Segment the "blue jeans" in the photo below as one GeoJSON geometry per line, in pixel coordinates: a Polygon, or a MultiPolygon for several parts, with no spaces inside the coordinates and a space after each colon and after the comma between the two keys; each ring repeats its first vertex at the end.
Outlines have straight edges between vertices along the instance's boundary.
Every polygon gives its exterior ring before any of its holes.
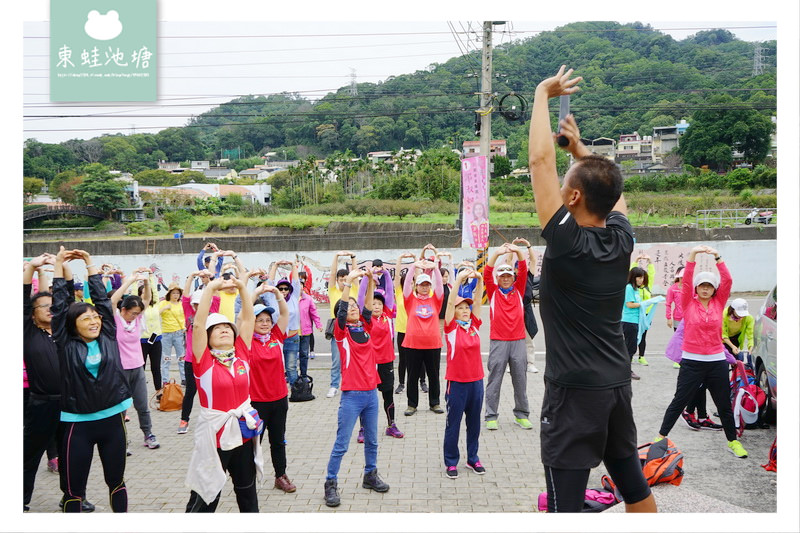
{"type": "Polygon", "coordinates": [[[338,426],[336,440],[328,462],[326,479],[337,479],[342,458],[347,451],[356,422],[360,418],[364,433],[365,473],[371,472],[377,468],[377,454],[378,442],[377,435],[378,413],[379,412],[377,389],[363,391],[342,391],[338,415],[338,426]]]}
{"type": "Polygon", "coordinates": [[[471,382],[460,382],[448,381],[446,387],[445,398],[447,410],[443,447],[445,467],[457,466],[460,457],[458,444],[462,415],[465,419],[466,425],[466,438],[467,460],[468,464],[474,464],[479,460],[478,453],[481,418],[481,412],[484,396],[484,386],[483,379],[471,382]]]}
{"type": "Polygon", "coordinates": [[[313,333],[309,335],[301,335],[299,342],[299,369],[301,377],[307,375],[310,341],[313,337],[313,333]]]}
{"type": "Polygon", "coordinates": [[[286,338],[284,342],[283,351],[285,366],[287,373],[288,381],[290,388],[298,378],[297,366],[298,362],[299,342],[300,336],[297,334],[292,337],[286,338]]]}
{"type": "Polygon", "coordinates": [[[162,340],[161,377],[163,384],[169,381],[171,362],[172,349],[174,346],[176,359],[181,382],[185,381],[185,371],[183,361],[185,354],[185,330],[162,334],[162,340]]]}
{"type": "Polygon", "coordinates": [[[340,385],[341,377],[341,361],[337,343],[335,339],[331,339],[331,381],[331,387],[338,389],[340,385]]]}

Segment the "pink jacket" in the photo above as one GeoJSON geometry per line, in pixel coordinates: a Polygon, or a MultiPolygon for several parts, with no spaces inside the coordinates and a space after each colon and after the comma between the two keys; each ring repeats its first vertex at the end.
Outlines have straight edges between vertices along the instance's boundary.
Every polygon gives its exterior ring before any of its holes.
{"type": "Polygon", "coordinates": [[[687,262],[682,282],[681,299],[684,315],[685,330],[682,350],[691,353],[707,355],[720,353],[724,351],[721,334],[723,312],[731,291],[732,279],[728,269],[724,262],[716,264],[720,277],[720,282],[716,292],[709,302],[707,309],[700,303],[695,294],[693,283],[694,273],[696,262],[687,262]]]}
{"type": "Polygon", "coordinates": [[[680,283],[673,283],[668,289],[666,296],[666,316],[667,320],[672,319],[676,322],[683,320],[683,309],[680,295],[681,293],[681,287],[680,283]],[[674,311],[673,308],[673,303],[674,305],[674,311]]]}
{"type": "Polygon", "coordinates": [[[317,309],[312,297],[304,292],[302,292],[299,304],[299,310],[301,330],[301,335],[309,335],[313,333],[313,326],[317,326],[318,330],[322,328],[320,317],[317,309]]]}

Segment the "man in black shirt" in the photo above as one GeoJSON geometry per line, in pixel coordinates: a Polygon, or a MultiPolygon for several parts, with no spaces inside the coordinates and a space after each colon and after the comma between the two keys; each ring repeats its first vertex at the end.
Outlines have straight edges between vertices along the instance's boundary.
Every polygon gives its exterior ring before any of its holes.
{"type": "Polygon", "coordinates": [[[545,393],[543,399],[540,430],[542,458],[546,474],[549,512],[581,512],[590,469],[603,462],[623,497],[628,512],[656,512],[655,501],[643,476],[638,456],[636,430],[631,407],[630,368],[620,323],[626,277],[633,245],[633,236],[622,191],[622,178],[617,165],[605,158],[593,155],[581,142],[577,124],[571,115],[560,122],[561,133],[569,142],[566,148],[577,161],[566,173],[563,186],[559,187],[548,103],[549,98],[575,93],[581,77],[571,78],[572,71],[562,66],[556,75],[543,81],[537,86],[533,105],[529,147],[529,166],[542,235],[547,242],[541,270],[540,307],[546,345],[545,393]]]}

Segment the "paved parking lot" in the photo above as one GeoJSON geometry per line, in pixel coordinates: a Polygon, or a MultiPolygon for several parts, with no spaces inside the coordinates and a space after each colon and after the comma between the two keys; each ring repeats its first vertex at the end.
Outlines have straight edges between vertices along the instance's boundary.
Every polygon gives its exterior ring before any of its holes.
{"type": "MultiPolygon", "coordinates": [[[[325,398],[329,385],[329,345],[320,335],[317,340],[318,357],[309,363],[309,373],[315,379],[315,401],[290,404],[286,435],[288,464],[287,474],[297,486],[297,492],[287,495],[272,487],[272,474],[268,445],[264,443],[265,481],[259,492],[260,512],[279,513],[310,512],[342,513],[355,512],[426,513],[535,513],[538,494],[546,489],[540,461],[538,419],[543,389],[543,373],[528,373],[528,395],[535,429],[526,431],[513,424],[511,379],[504,379],[500,405],[499,431],[481,431],[479,456],[488,473],[480,477],[462,467],[456,481],[443,476],[442,444],[445,418],[428,410],[425,395],[421,394],[419,412],[414,416],[405,418],[406,394],[396,396],[397,423],[406,436],[399,440],[380,434],[378,468],[383,479],[392,486],[389,492],[380,494],[361,488],[363,453],[354,433],[348,454],[344,457],[339,477],[342,505],[332,510],[324,505],[323,488],[326,465],[335,437],[339,396],[325,398]]],[[[719,511],[776,512],[776,474],[762,469],[777,429],[747,430],[741,440],[751,457],[739,460],[729,453],[723,432],[693,432],[679,422],[669,436],[686,455],[684,481],[680,488],[719,503],[719,511]]],[[[183,482],[193,444],[193,432],[181,436],[176,433],[180,412],[152,412],[153,430],[162,446],[156,450],[144,448],[134,409],[129,411],[132,419],[127,428],[133,453],[128,459],[126,470],[130,513],[182,513],[190,495],[183,482]]],[[[673,395],[677,372],[662,354],[672,330],[666,327],[662,307],[648,336],[648,367],[635,366],[642,380],[633,382],[634,404],[640,443],[649,442],[656,435],[664,412],[673,395]]],[[[31,506],[31,512],[55,513],[60,496],[57,476],[47,472],[43,459],[31,506]]],[[[109,512],[101,465],[96,453],[88,484],[88,499],[97,505],[97,512],[109,512]]],[[[671,498],[667,494],[663,511],[694,512],[692,500],[671,498]]],[[[230,481],[223,493],[217,512],[238,512],[230,481]]],[[[544,370],[544,337],[537,336],[536,366],[544,370]]],[[[759,294],[742,294],[756,312],[764,298],[759,294]]],[[[588,486],[599,486],[602,466],[592,472],[588,486]]],[[[488,319],[486,315],[483,349],[488,354],[488,319]]],[[[461,447],[463,460],[465,449],[462,425],[461,447]]],[[[709,412],[715,411],[709,396],[709,412]]]]}

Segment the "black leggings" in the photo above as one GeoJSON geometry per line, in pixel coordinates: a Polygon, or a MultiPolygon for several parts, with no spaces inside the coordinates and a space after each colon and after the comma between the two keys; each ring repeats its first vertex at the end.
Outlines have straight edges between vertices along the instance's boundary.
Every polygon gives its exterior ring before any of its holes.
{"type": "Polygon", "coordinates": [[[621,322],[626,348],[628,355],[631,359],[636,355],[638,331],[638,323],[623,322],[621,322]]]}
{"type": "Polygon", "coordinates": [[[124,476],[126,461],[126,433],[123,412],[100,420],[81,422],[67,422],[63,424],[63,433],[60,456],[60,469],[64,469],[63,488],[65,494],[63,512],[81,512],[81,500],[85,498],[86,487],[92,461],[94,446],[97,445],[104,472],[104,478],[109,490],[110,506],[113,512],[127,512],[128,500],[124,476]]]}
{"type": "Polygon", "coordinates": [[[188,422],[189,420],[193,405],[194,398],[197,392],[196,383],[192,368],[192,363],[184,360],[184,365],[186,381],[185,393],[182,404],[181,420],[188,422]]]}
{"type": "MultiPolygon", "coordinates": [[[[559,469],[545,466],[548,512],[581,512],[584,506],[585,492],[590,472],[590,469],[576,470],[559,469]]],[[[638,453],[623,459],[604,458],[603,462],[608,472],[626,503],[637,503],[647,498],[652,493],[643,475],[638,453]]]]}
{"type": "Polygon", "coordinates": [[[153,381],[154,390],[159,390],[162,383],[161,368],[162,346],[161,339],[152,344],[145,342],[141,343],[141,347],[145,364],[145,368],[149,359],[153,381]]]}
{"type": "Polygon", "coordinates": [[[387,426],[391,426],[395,419],[395,408],[393,396],[394,394],[394,384],[393,361],[386,363],[381,363],[377,365],[378,372],[381,382],[378,386],[378,390],[381,392],[383,399],[383,405],[384,411],[387,417],[387,426]]]}
{"type": "Polygon", "coordinates": [[[441,348],[425,349],[413,349],[409,348],[407,352],[408,360],[407,359],[408,379],[407,394],[409,407],[418,407],[418,398],[419,392],[418,383],[423,372],[427,373],[429,384],[429,403],[431,407],[439,404],[440,397],[439,374],[441,354],[441,348]]]}
{"type": "Polygon", "coordinates": [[[288,406],[288,396],[279,400],[268,402],[259,402],[251,401],[251,405],[255,408],[264,424],[265,428],[260,437],[261,443],[265,434],[268,434],[272,462],[276,478],[283,476],[286,472],[287,461],[285,447],[285,435],[288,406]]]}
{"type": "Polygon", "coordinates": [[[639,358],[644,357],[646,348],[646,341],[647,331],[649,330],[645,330],[642,335],[640,343],[638,344],[638,348],[639,358]]]}
{"type": "MultiPolygon", "coordinates": [[[[251,440],[233,449],[225,451],[216,449],[223,469],[230,474],[233,484],[237,502],[240,512],[259,512],[256,485],[256,469],[254,461],[254,449],[251,440]]],[[[195,491],[191,491],[190,498],[186,508],[186,513],[201,512],[214,513],[218,504],[221,493],[217,494],[213,502],[207,504],[195,491]]]]}
{"type": "Polygon", "coordinates": [[[42,456],[47,450],[48,460],[58,456],[58,452],[50,449],[55,447],[56,438],[58,434],[60,415],[60,401],[58,397],[51,398],[33,394],[25,403],[23,435],[23,502],[26,506],[30,503],[37,473],[42,456]]]}

